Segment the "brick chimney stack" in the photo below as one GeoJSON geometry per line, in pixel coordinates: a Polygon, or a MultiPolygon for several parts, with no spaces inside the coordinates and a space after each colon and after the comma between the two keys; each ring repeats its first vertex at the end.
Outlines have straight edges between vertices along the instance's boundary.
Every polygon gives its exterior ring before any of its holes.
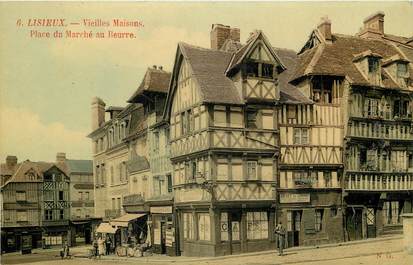
{"type": "Polygon", "coordinates": [[[58,152],[56,155],[56,163],[63,163],[61,164],[65,163],[66,159],[66,153],[62,152],[58,152]]]}
{"type": "Polygon", "coordinates": [[[331,43],[332,39],[331,22],[331,20],[326,16],[321,18],[321,21],[317,27],[317,28],[323,36],[325,40],[327,43],[331,43]]]}
{"type": "Polygon", "coordinates": [[[365,38],[382,38],[384,35],[384,18],[385,14],[384,13],[380,11],[375,13],[368,17],[363,21],[364,25],[364,28],[359,32],[359,36],[365,38]]]}
{"type": "Polygon", "coordinates": [[[227,39],[230,39],[234,41],[240,41],[240,29],[238,28],[231,28],[230,26],[219,24],[213,24],[212,27],[210,34],[211,44],[211,49],[219,50],[223,45],[227,39]]]}
{"type": "Polygon", "coordinates": [[[10,155],[6,157],[6,164],[7,168],[11,169],[12,168],[17,165],[17,162],[18,160],[16,156],[12,156],[10,155]]]}
{"type": "Polygon", "coordinates": [[[105,107],[106,105],[103,100],[97,97],[94,97],[92,100],[91,106],[92,124],[92,129],[93,131],[99,128],[105,121],[105,107]]]}

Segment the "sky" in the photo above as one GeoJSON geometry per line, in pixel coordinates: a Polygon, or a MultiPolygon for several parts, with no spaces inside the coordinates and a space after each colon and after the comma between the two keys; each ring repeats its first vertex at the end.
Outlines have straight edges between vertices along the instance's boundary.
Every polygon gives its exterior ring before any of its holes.
{"type": "MultiPolygon", "coordinates": [[[[20,161],[27,159],[34,161],[53,161],[57,152],[65,152],[69,159],[92,159],[91,142],[87,137],[91,130],[91,99],[95,96],[102,98],[108,106],[123,106],[139,85],[147,68],[153,65],[162,65],[168,72],[172,69],[177,43],[181,41],[208,48],[210,44],[209,33],[213,22],[240,28],[242,43],[255,28],[262,30],[274,46],[298,51],[305,43],[312,29],[316,27],[322,17],[327,16],[332,22],[332,32],[353,35],[358,32],[364,18],[378,11],[385,12],[385,33],[409,37],[413,35],[413,3],[403,2],[250,2],[246,3],[230,2],[200,2],[196,3],[172,2],[124,2],[120,3],[96,2],[61,3],[57,2],[0,2],[0,162],[4,161],[7,155],[16,155],[20,161]],[[117,29],[136,33],[136,39],[42,39],[30,38],[30,30],[35,29],[52,32],[58,28],[32,28],[16,26],[19,18],[23,23],[37,18],[61,18],[76,22],[82,19],[99,19],[106,20],[119,19],[138,20],[143,22],[144,27],[137,29],[117,29]]],[[[69,29],[90,30],[81,26],[69,29]]]]}

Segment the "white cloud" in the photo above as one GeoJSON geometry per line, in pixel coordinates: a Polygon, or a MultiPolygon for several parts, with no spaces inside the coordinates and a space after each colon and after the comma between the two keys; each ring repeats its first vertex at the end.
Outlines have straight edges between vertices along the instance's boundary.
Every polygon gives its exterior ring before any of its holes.
{"type": "Polygon", "coordinates": [[[91,141],[86,136],[88,131],[76,131],[65,128],[64,124],[59,122],[46,124],[41,121],[38,115],[25,109],[2,106],[0,109],[0,157],[3,161],[7,155],[16,155],[20,161],[27,159],[34,161],[54,161],[57,152],[65,152],[68,158],[77,159],[91,159],[91,141]]]}

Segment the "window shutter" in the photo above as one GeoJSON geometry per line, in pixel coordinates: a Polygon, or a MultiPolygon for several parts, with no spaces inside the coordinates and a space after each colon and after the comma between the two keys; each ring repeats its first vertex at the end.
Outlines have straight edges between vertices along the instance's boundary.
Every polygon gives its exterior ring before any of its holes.
{"type": "Polygon", "coordinates": [[[311,209],[303,209],[303,214],[302,218],[304,225],[304,229],[306,234],[311,234],[315,233],[315,209],[313,208],[309,208],[311,209]]]}

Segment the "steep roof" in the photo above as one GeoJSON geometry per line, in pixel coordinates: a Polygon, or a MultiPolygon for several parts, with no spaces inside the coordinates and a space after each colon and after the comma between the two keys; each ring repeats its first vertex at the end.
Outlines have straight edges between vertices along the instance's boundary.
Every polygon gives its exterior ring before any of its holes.
{"type": "Polygon", "coordinates": [[[233,59],[232,57],[227,69],[226,72],[230,72],[233,69],[240,65],[245,57],[250,51],[254,46],[257,41],[257,40],[261,39],[267,47],[269,51],[278,63],[281,69],[285,69],[285,66],[281,59],[278,56],[262,31],[254,31],[256,32],[252,33],[246,44],[233,54],[233,59]]]}
{"type": "MultiPolygon", "coordinates": [[[[350,82],[357,85],[370,85],[369,81],[364,77],[353,61],[356,55],[369,51],[373,54],[379,55],[384,59],[400,54],[397,48],[388,42],[382,40],[372,39],[367,39],[358,37],[339,34],[333,34],[333,39],[331,44],[327,43],[322,43],[315,47],[300,54],[297,67],[295,73],[292,75],[291,82],[307,75],[330,75],[348,77],[350,82]]],[[[382,84],[386,87],[395,88],[399,87],[392,80],[387,73],[383,70],[384,79],[382,84]]]]}
{"type": "Polygon", "coordinates": [[[189,64],[193,75],[198,83],[201,91],[201,97],[203,102],[230,104],[243,104],[241,97],[234,84],[230,78],[226,77],[225,72],[226,68],[231,60],[232,54],[228,52],[203,48],[194,46],[184,43],[179,43],[179,47],[182,53],[182,54],[189,64]]]}
{"type": "Polygon", "coordinates": [[[93,164],[92,160],[75,160],[69,159],[65,161],[68,167],[69,172],[72,173],[89,174],[93,174],[93,164]]]}
{"type": "Polygon", "coordinates": [[[143,94],[145,91],[163,93],[168,93],[170,79],[171,77],[171,73],[163,70],[162,69],[148,68],[138,88],[135,93],[126,101],[130,103],[135,102],[138,96],[143,94]]]}
{"type": "Polygon", "coordinates": [[[296,68],[298,57],[295,51],[287,49],[278,48],[274,47],[273,49],[282,61],[286,68],[283,72],[279,74],[278,79],[280,91],[280,102],[287,104],[310,104],[313,102],[303,95],[296,87],[292,85],[289,81],[296,68]]]}

